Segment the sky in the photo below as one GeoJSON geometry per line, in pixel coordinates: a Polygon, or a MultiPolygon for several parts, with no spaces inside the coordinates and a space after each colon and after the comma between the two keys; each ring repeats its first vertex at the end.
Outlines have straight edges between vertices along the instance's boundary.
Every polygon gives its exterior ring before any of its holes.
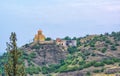
{"type": "Polygon", "coordinates": [[[34,36],[37,32],[37,30],[41,29],[45,35],[46,37],[50,37],[54,39],[58,37],[62,38],[66,36],[75,37],[73,36],[79,37],[84,36],[88,34],[99,34],[107,32],[111,33],[113,31],[120,31],[120,0],[0,0],[0,53],[1,53],[5,52],[6,46],[6,42],[9,42],[9,37],[11,33],[12,32],[16,32],[18,41],[17,42],[19,47],[23,45],[32,41],[34,37],[34,36]]]}

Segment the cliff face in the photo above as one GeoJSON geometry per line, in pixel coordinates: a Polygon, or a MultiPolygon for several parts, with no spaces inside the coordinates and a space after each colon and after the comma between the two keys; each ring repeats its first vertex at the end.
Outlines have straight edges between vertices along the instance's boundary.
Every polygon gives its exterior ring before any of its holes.
{"type": "Polygon", "coordinates": [[[60,63],[60,61],[65,59],[68,53],[68,52],[62,49],[62,46],[58,46],[54,44],[32,44],[27,47],[22,48],[25,50],[27,54],[29,54],[33,52],[37,55],[32,59],[35,64],[36,62],[36,64],[41,66],[42,65],[56,64],[60,63]]]}

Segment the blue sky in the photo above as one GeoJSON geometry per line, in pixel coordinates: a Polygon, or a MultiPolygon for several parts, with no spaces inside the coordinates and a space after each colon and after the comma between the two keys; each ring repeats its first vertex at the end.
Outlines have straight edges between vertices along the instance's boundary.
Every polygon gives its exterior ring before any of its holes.
{"type": "Polygon", "coordinates": [[[52,38],[70,36],[72,37],[77,36],[75,37],[83,36],[87,34],[98,34],[108,32],[116,31],[120,31],[120,0],[0,0],[0,52],[4,52],[6,47],[6,42],[7,42],[11,32],[16,32],[18,40],[18,45],[20,46],[32,40],[34,36],[38,29],[42,29],[45,35],[52,38]]]}

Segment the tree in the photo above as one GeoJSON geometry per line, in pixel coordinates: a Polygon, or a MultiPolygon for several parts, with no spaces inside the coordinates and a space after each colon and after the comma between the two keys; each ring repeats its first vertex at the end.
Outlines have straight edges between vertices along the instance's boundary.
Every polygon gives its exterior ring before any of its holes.
{"type": "Polygon", "coordinates": [[[53,40],[49,37],[48,37],[44,40],[49,41],[53,40]]]}
{"type": "Polygon", "coordinates": [[[67,36],[63,39],[66,40],[70,40],[72,39],[68,36],[67,36]]]}
{"type": "Polygon", "coordinates": [[[6,76],[26,76],[24,67],[23,63],[20,58],[21,58],[22,54],[22,52],[18,49],[16,41],[17,41],[16,34],[13,32],[12,31],[10,38],[10,43],[7,43],[7,49],[6,49],[8,54],[7,59],[8,59],[4,66],[5,68],[5,72],[6,76]]]}
{"type": "Polygon", "coordinates": [[[73,37],[72,40],[77,40],[77,38],[75,37],[73,37]]]}

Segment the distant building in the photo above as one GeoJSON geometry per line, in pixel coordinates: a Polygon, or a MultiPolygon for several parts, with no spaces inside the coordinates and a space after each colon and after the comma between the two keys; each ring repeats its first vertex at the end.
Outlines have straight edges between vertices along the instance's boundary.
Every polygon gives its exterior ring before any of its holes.
{"type": "Polygon", "coordinates": [[[47,44],[54,44],[54,41],[53,40],[47,41],[45,41],[46,38],[45,37],[42,33],[42,30],[38,30],[38,32],[35,36],[34,39],[34,43],[47,44]]]}
{"type": "Polygon", "coordinates": [[[41,42],[45,41],[45,37],[42,33],[42,30],[38,30],[38,32],[35,36],[34,38],[34,42],[41,42]]]}
{"type": "Polygon", "coordinates": [[[61,45],[65,47],[72,46],[77,46],[77,41],[75,40],[62,40],[59,38],[56,39],[56,44],[59,45],[61,45]]]}
{"type": "Polygon", "coordinates": [[[69,46],[77,46],[77,41],[75,40],[66,40],[66,45],[69,46]]]}
{"type": "Polygon", "coordinates": [[[62,45],[62,40],[59,38],[56,39],[56,44],[58,45],[62,45]]]}
{"type": "Polygon", "coordinates": [[[66,41],[64,40],[62,40],[59,38],[56,39],[56,44],[59,45],[66,46],[66,41]]]}
{"type": "Polygon", "coordinates": [[[54,41],[55,40],[45,41],[45,39],[46,39],[44,35],[42,34],[42,30],[38,30],[38,32],[35,36],[34,38],[34,42],[37,43],[37,42],[41,44],[52,44],[56,43],[56,45],[61,45],[66,48],[70,46],[77,46],[77,41],[75,40],[63,40],[59,38],[58,38],[54,41]]]}

